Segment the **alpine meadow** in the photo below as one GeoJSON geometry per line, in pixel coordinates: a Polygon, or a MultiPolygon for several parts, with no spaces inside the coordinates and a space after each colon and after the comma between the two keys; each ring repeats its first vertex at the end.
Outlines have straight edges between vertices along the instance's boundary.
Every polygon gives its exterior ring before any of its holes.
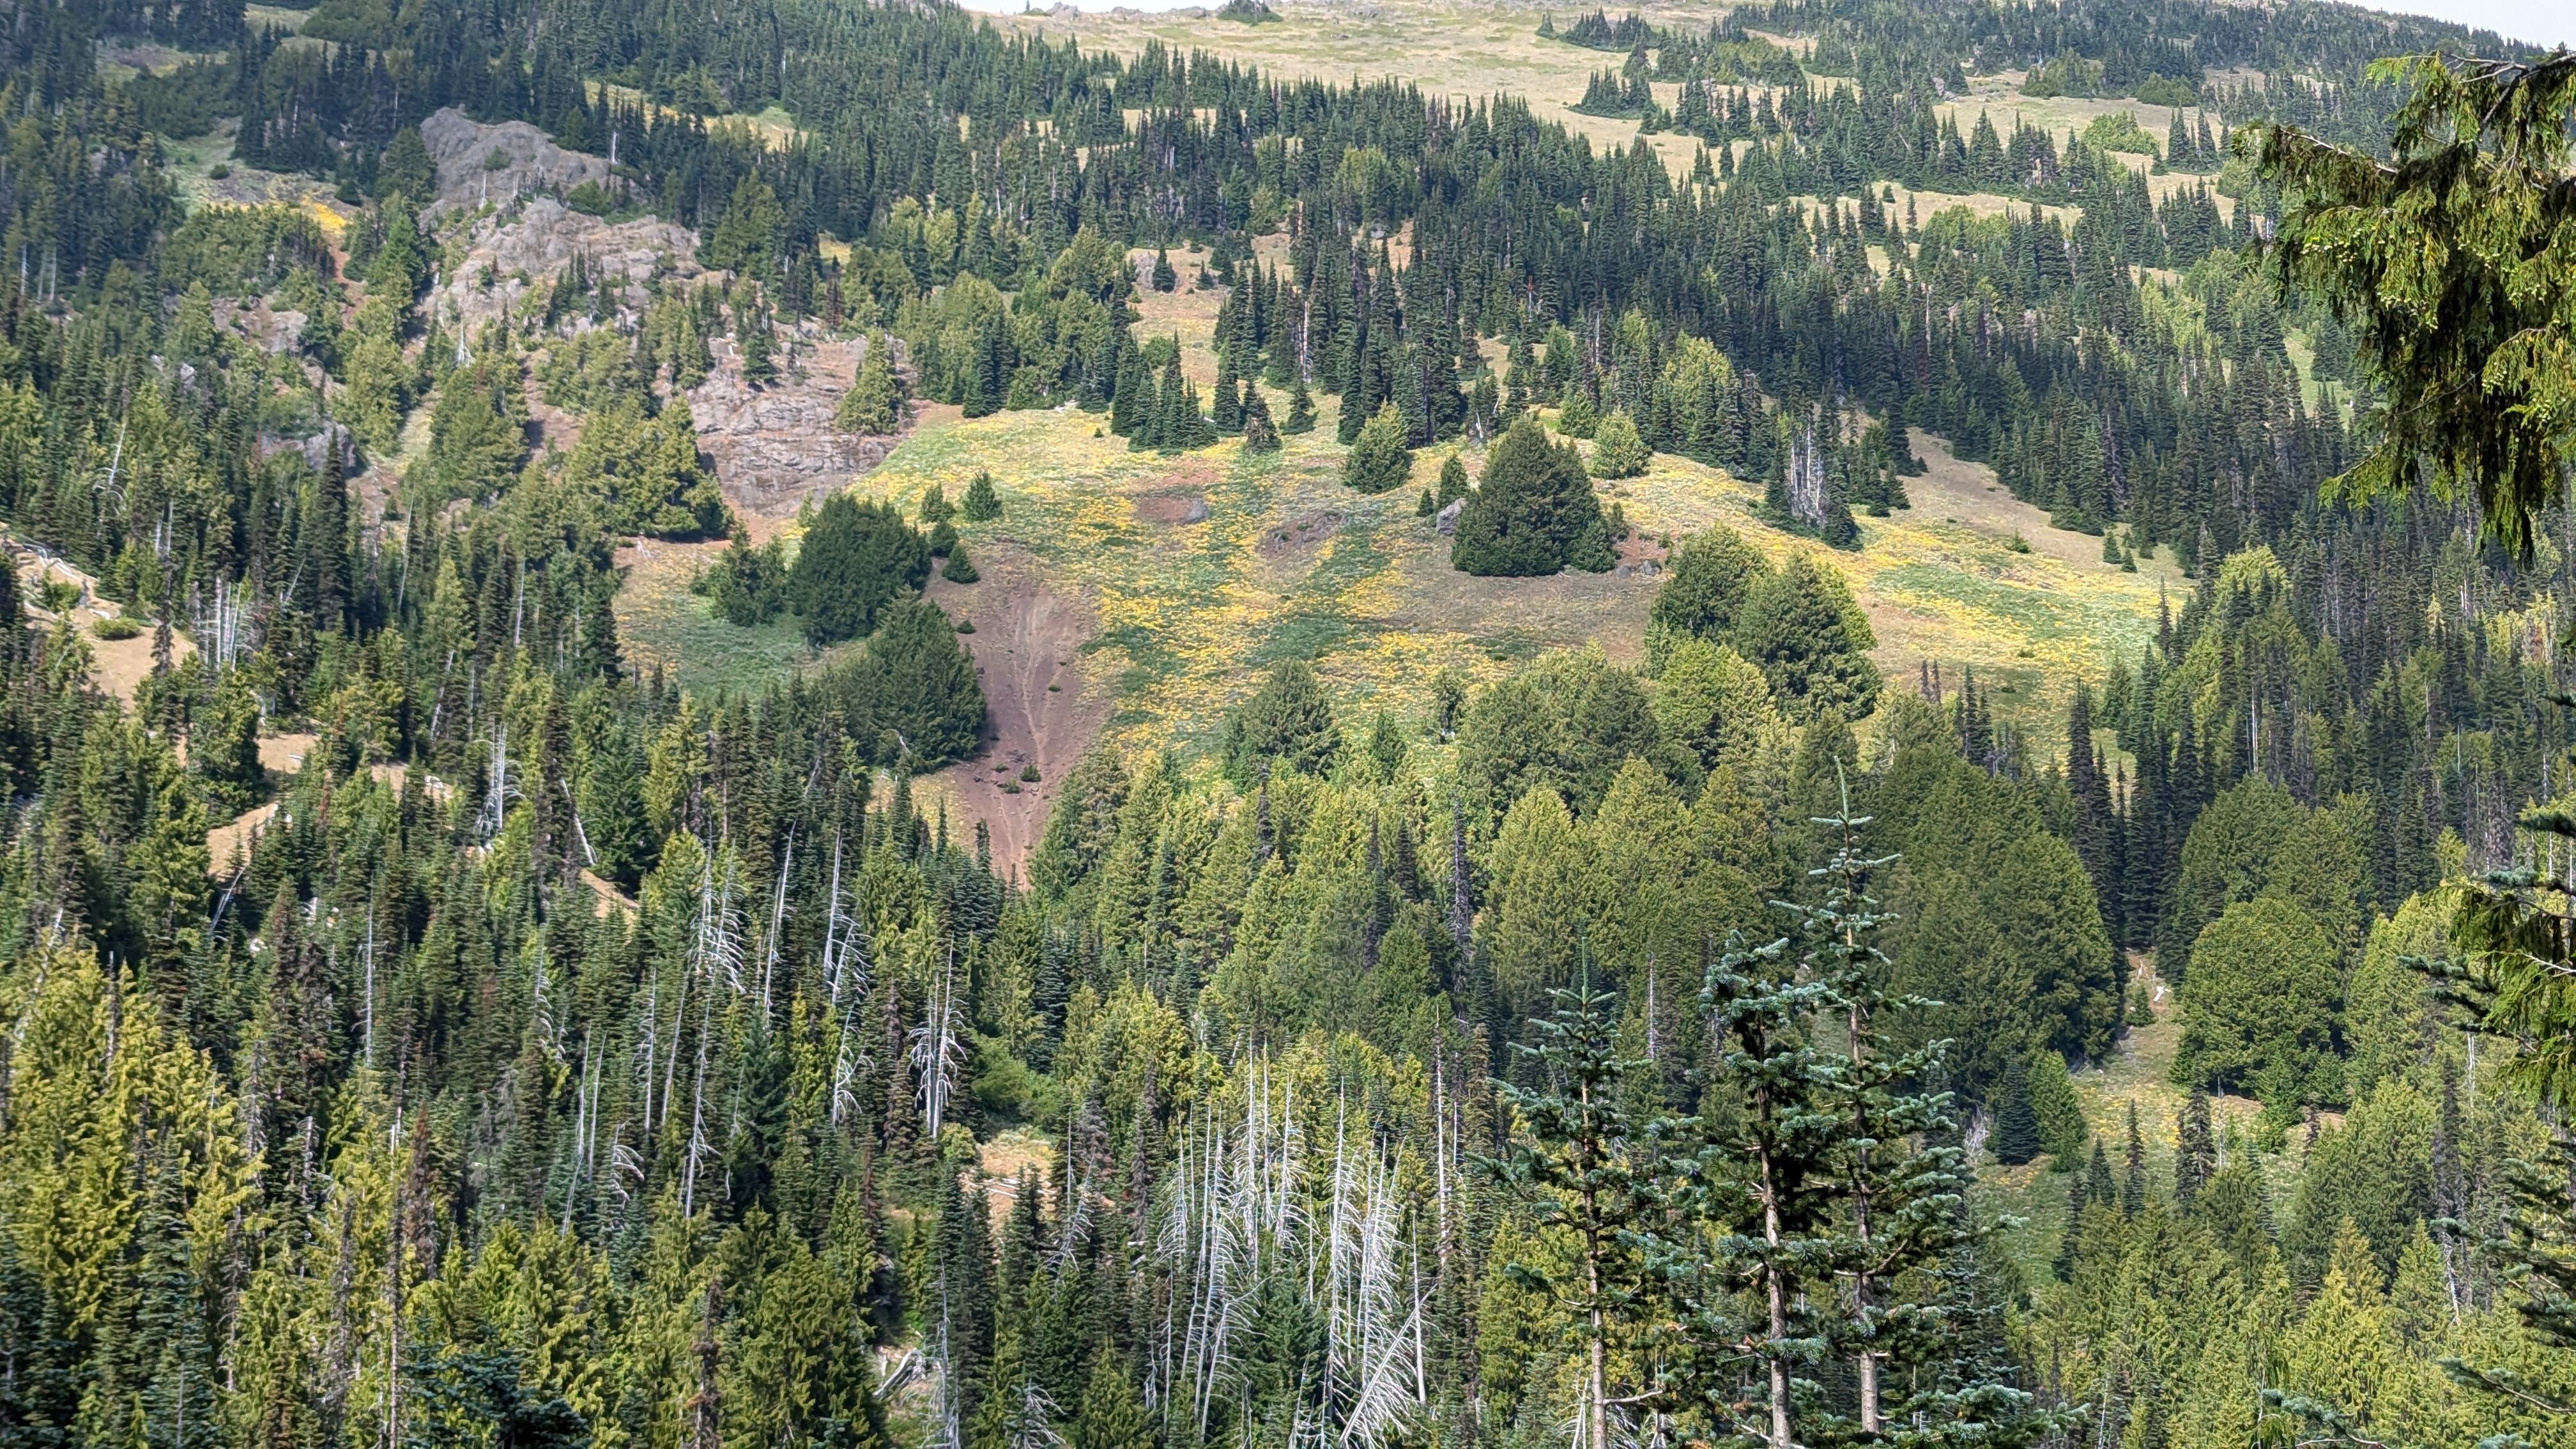
{"type": "Polygon", "coordinates": [[[0,1449],[2576,1449],[2576,50],[2321,0],[1659,0],[1631,12],[1505,0],[1225,0],[1221,8],[977,13],[948,0],[0,0],[0,1449]]]}

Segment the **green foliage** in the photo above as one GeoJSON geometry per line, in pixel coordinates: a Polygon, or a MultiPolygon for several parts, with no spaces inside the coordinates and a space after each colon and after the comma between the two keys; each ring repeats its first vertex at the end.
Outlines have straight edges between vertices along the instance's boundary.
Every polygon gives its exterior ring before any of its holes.
{"type": "Polygon", "coordinates": [[[1003,510],[989,470],[979,469],[959,502],[961,517],[970,522],[988,522],[1001,518],[1003,510]]]}
{"type": "Polygon", "coordinates": [[[634,401],[621,399],[591,417],[563,467],[566,483],[597,499],[612,528],[682,541],[720,536],[729,530],[730,517],[713,471],[698,451],[694,422],[685,399],[674,399],[658,416],[646,421],[634,401]]]}
{"type": "Polygon", "coordinates": [[[894,431],[899,421],[902,398],[901,386],[888,357],[889,350],[882,337],[871,340],[850,390],[843,395],[835,410],[835,425],[845,431],[868,435],[885,435],[894,431]]]}
{"type": "Polygon", "coordinates": [[[1602,479],[1623,479],[1642,476],[1651,460],[1651,454],[1638,432],[1635,422],[1624,409],[1615,409],[1602,419],[1595,433],[1595,447],[1590,466],[1591,476],[1602,479]]]}
{"type": "Polygon", "coordinates": [[[2262,1086],[2269,1105],[2274,1081],[2303,1101],[2336,1101],[2343,1095],[2331,1044],[2342,990],[2334,949],[2312,918],[2285,900],[2266,898],[2234,904],[2199,933],[2191,952],[2192,974],[2185,986],[2186,1016],[2175,1068],[2177,1079],[2218,1089],[2262,1086]]]}
{"type": "Polygon", "coordinates": [[[433,165],[417,126],[406,126],[399,129],[386,147],[377,167],[377,195],[382,198],[401,198],[414,206],[423,205],[436,198],[437,179],[433,165]]]}
{"type": "Polygon", "coordinates": [[[747,534],[737,528],[724,555],[692,582],[693,591],[709,596],[718,615],[741,627],[758,627],[774,619],[786,610],[788,573],[780,540],[775,538],[756,548],[750,544],[747,534]]]}
{"type": "Polygon", "coordinates": [[[2432,55],[2382,63],[2375,74],[2412,92],[2394,117],[2391,162],[2321,140],[2292,125],[2272,125],[2251,150],[2285,202],[2276,253],[2282,278],[2323,298],[2354,331],[2356,348],[2388,388],[2377,444],[2338,483],[2361,497],[2411,488],[2424,464],[2442,497],[2474,496],[2492,534],[2517,552],[2530,552],[2533,516],[2561,494],[2576,408],[2576,268],[2553,239],[2564,236],[2576,204],[2563,183],[2570,154],[2569,115],[2576,110],[2576,56],[2562,52],[2533,64],[2488,65],[2432,55]]]}
{"type": "Polygon", "coordinates": [[[1276,665],[1263,685],[1228,719],[1224,755],[1229,775],[1248,789],[1276,765],[1311,775],[1326,773],[1340,752],[1343,738],[1311,664],[1292,658],[1276,665]]]}
{"type": "Polygon", "coordinates": [[[1613,565],[1604,521],[1578,453],[1569,445],[1550,442],[1535,421],[1524,416],[1488,452],[1483,477],[1457,522],[1450,555],[1453,568],[1476,575],[1529,576],[1552,574],[1567,569],[1601,573],[1613,565]]]}
{"type": "Polygon", "coordinates": [[[1383,493],[1401,487],[1409,480],[1414,458],[1407,441],[1404,421],[1392,402],[1382,406],[1360,430],[1344,461],[1343,480],[1346,487],[1367,494],[1383,493]]]}
{"type": "Polygon", "coordinates": [[[161,275],[172,290],[183,291],[192,283],[201,283],[218,296],[255,297],[277,286],[298,267],[319,272],[330,266],[331,248],[318,223],[308,214],[285,205],[235,208],[204,208],[191,213],[166,242],[160,256],[161,275]]]}
{"type": "Polygon", "coordinates": [[[2082,137],[2084,144],[2106,151],[2139,154],[2154,158],[2161,155],[2160,148],[2152,136],[2139,125],[2134,113],[2124,111],[2098,115],[2089,123],[2082,137]]]}
{"type": "Polygon", "coordinates": [[[525,407],[516,358],[485,351],[444,377],[431,413],[430,446],[416,470],[431,502],[482,498],[512,481],[526,458],[525,407]]]}
{"type": "Polygon", "coordinates": [[[788,223],[787,215],[771,187],[756,171],[745,172],[737,182],[719,220],[700,248],[700,264],[714,269],[727,270],[749,278],[768,278],[776,273],[788,223]]]}
{"type": "Polygon", "coordinates": [[[888,504],[856,501],[843,492],[827,499],[808,521],[789,579],[789,596],[810,643],[821,646],[864,635],[874,627],[878,612],[902,590],[917,590],[927,578],[931,557],[925,539],[888,504]]]}
{"type": "Polygon", "coordinates": [[[1721,643],[1731,642],[1749,599],[1774,574],[1770,561],[1732,529],[1717,525],[1681,540],[1667,555],[1664,578],[1648,611],[1649,660],[1660,665],[1674,645],[1686,638],[1721,643]]]}
{"type": "Polygon", "coordinates": [[[2017,1054],[2007,1056],[2002,1073],[1992,1089],[1991,1107],[1994,1119],[1989,1145],[1998,1162],[2011,1167],[2029,1163],[2044,1149],[2038,1121],[2030,1097],[2028,1074],[2024,1058],[2017,1054]]]}
{"type": "Polygon", "coordinates": [[[1784,712],[1795,721],[1811,721],[1830,713],[1847,720],[1866,718],[1875,707],[1881,680],[1867,653],[1877,642],[1868,623],[1838,572],[1799,553],[1779,572],[1764,579],[1747,596],[1735,627],[1739,650],[1764,671],[1784,712]]]}
{"type": "Polygon", "coordinates": [[[2034,1118],[2039,1147],[2051,1156],[2053,1169],[2064,1171],[2076,1167],[2090,1132],[2062,1055],[2053,1047],[2042,1047],[2030,1052],[2026,1072],[2026,1091],[2034,1118]]]}

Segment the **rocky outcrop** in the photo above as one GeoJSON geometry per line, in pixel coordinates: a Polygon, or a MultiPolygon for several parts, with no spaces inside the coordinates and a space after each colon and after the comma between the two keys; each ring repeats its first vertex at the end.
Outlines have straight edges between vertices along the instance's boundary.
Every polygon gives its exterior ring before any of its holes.
{"type": "Polygon", "coordinates": [[[809,336],[796,339],[778,382],[756,390],[744,384],[730,344],[717,343],[718,367],[707,381],[687,395],[703,449],[714,462],[729,500],[745,511],[766,516],[792,515],[804,502],[846,485],[853,475],[874,467],[899,439],[892,437],[855,437],[833,427],[833,416],[864,355],[865,340],[820,340],[809,336]]]}
{"type": "Polygon", "coordinates": [[[627,290],[623,305],[640,313],[643,284],[658,274],[697,276],[696,237],[690,229],[649,217],[615,224],[570,209],[551,197],[537,197],[478,222],[456,274],[439,278],[429,306],[452,328],[461,320],[469,335],[510,309],[535,288],[549,285],[577,253],[593,271],[627,290]]]}
{"type": "Polygon", "coordinates": [[[421,124],[421,138],[437,170],[440,204],[470,207],[530,195],[567,192],[585,181],[606,182],[610,171],[604,159],[562,149],[531,124],[517,120],[492,126],[476,123],[452,108],[442,108],[421,124]]]}

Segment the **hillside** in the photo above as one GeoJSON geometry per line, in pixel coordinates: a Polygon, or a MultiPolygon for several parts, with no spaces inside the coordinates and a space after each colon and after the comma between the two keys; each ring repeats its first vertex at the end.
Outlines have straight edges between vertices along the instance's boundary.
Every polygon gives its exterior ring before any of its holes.
{"type": "Polygon", "coordinates": [[[471,4],[24,6],[0,33],[0,210],[19,264],[0,295],[0,1227],[0,1449],[1590,1449],[1829,1445],[2576,1447],[2566,938],[2576,583],[2565,229],[2576,55],[2314,0],[1804,0],[1611,12],[1392,0],[982,17],[941,2],[500,0],[471,4]]]}

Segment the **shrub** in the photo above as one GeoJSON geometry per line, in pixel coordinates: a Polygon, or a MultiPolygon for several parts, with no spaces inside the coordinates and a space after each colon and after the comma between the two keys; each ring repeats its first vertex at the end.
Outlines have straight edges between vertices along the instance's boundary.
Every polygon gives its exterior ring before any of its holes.
{"type": "Polygon", "coordinates": [[[1630,415],[1623,409],[1615,409],[1602,419],[1596,431],[1595,446],[1590,469],[1592,476],[1602,479],[1617,479],[1641,476],[1652,458],[1630,415]]]}

